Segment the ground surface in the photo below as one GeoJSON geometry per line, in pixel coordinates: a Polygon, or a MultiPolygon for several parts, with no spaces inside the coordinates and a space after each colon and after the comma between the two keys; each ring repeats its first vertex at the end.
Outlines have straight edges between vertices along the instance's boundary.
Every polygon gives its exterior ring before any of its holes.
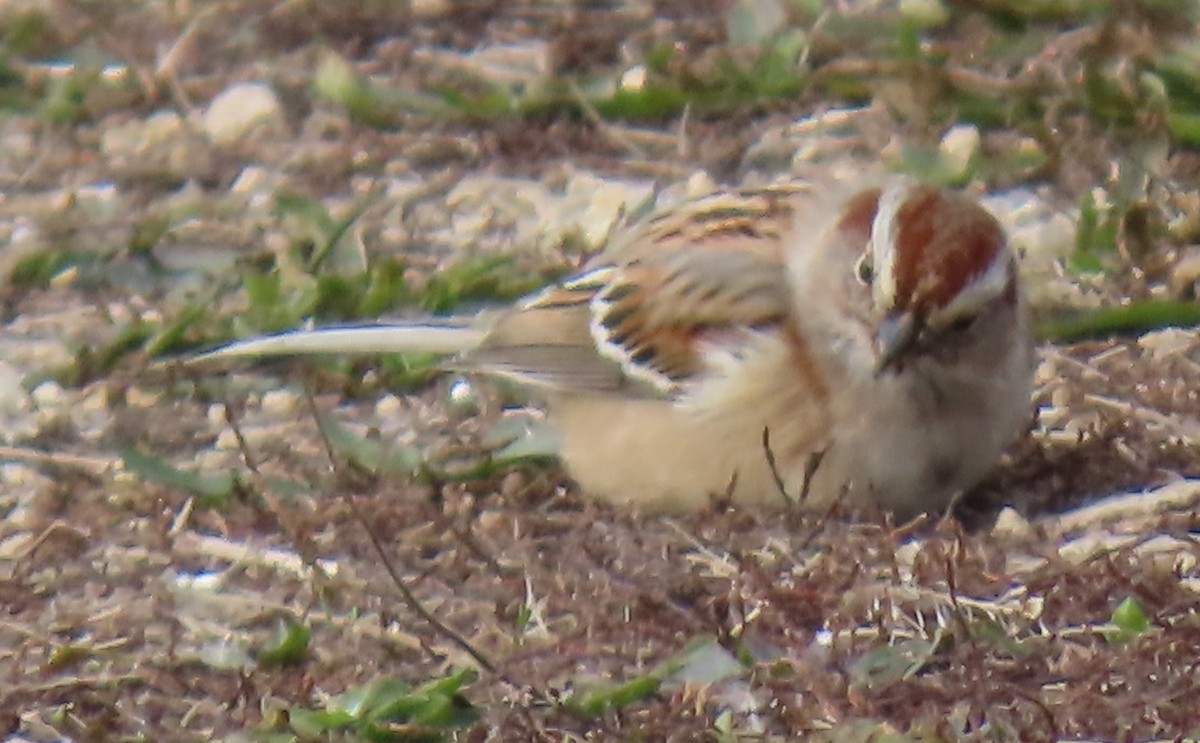
{"type": "Polygon", "coordinates": [[[5,272],[0,401],[5,439],[0,495],[0,730],[9,740],[435,739],[443,733],[467,740],[935,740],[1168,739],[1200,732],[1200,524],[1200,345],[1193,330],[1150,329],[1192,313],[1200,226],[1196,10],[1186,3],[904,3],[640,2],[597,4],[470,2],[91,3],[66,1],[0,4],[0,266],[5,272]],[[535,436],[497,454],[488,442],[539,419],[536,410],[501,410],[513,391],[433,374],[424,359],[280,366],[223,375],[188,372],[158,360],[240,336],[320,321],[472,310],[531,289],[571,268],[600,243],[622,208],[716,182],[759,181],[881,163],[980,192],[1011,229],[1045,333],[1029,435],[951,517],[901,524],[851,515],[712,509],[684,517],[643,517],[597,505],[565,483],[535,436]],[[378,697],[355,708],[340,694],[366,688],[378,697]],[[1149,298],[1149,310],[1104,313],[1149,298]]]}

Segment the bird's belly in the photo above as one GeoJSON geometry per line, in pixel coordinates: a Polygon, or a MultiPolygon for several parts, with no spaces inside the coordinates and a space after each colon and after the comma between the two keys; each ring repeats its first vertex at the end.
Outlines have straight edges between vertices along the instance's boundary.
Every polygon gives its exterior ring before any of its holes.
{"type": "MultiPolygon", "coordinates": [[[[684,511],[700,509],[715,499],[729,495],[737,503],[786,503],[769,462],[762,431],[769,429],[769,445],[788,494],[793,497],[799,490],[803,477],[792,463],[803,462],[820,449],[826,427],[800,409],[784,420],[776,420],[744,410],[722,417],[703,415],[663,400],[630,400],[598,395],[567,398],[551,405],[551,412],[562,433],[562,458],[569,473],[587,494],[619,504],[633,505],[644,511],[684,511]]],[[[825,502],[836,493],[811,493],[811,502],[825,502]]]]}
{"type": "Polygon", "coordinates": [[[836,498],[850,506],[878,507],[903,517],[944,508],[956,492],[975,483],[994,463],[1019,426],[1020,415],[1012,415],[1013,426],[998,425],[990,436],[979,430],[979,409],[969,416],[929,415],[913,409],[911,399],[898,394],[867,408],[872,413],[855,417],[806,405],[752,404],[722,416],[703,415],[663,400],[637,400],[595,394],[552,401],[551,412],[562,433],[562,458],[569,473],[588,495],[651,512],[697,510],[728,494],[736,503],[782,505],[804,493],[803,508],[825,508],[836,498]],[[762,433],[768,430],[771,465],[762,433]]]}

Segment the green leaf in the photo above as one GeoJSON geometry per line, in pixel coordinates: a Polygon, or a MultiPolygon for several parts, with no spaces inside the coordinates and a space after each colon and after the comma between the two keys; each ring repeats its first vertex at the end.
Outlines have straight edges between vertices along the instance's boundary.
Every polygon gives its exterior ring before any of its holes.
{"type": "Polygon", "coordinates": [[[76,266],[81,266],[95,261],[95,256],[79,251],[67,249],[46,249],[32,253],[17,260],[10,271],[8,279],[10,284],[21,289],[45,288],[54,277],[66,269],[76,266]]]}
{"type": "Polygon", "coordinates": [[[148,338],[142,347],[143,353],[149,358],[155,358],[184,349],[186,345],[184,341],[188,330],[204,319],[209,318],[212,305],[210,301],[196,302],[188,306],[172,321],[166,326],[148,338]]]}
{"type": "Polygon", "coordinates": [[[404,272],[403,264],[390,258],[376,263],[368,269],[366,285],[355,309],[356,316],[360,318],[373,318],[394,307],[401,299],[405,291],[404,272]]]}
{"type": "Polygon", "coordinates": [[[297,733],[305,738],[316,738],[335,732],[352,728],[356,721],[356,716],[341,710],[310,710],[297,708],[289,710],[289,726],[297,733]]]}
{"type": "Polygon", "coordinates": [[[1179,143],[1192,148],[1200,147],[1200,114],[1194,113],[1170,113],[1167,117],[1168,128],[1172,135],[1179,143]]]}
{"type": "Polygon", "coordinates": [[[379,475],[386,474],[410,477],[422,470],[425,460],[422,452],[414,447],[398,447],[373,439],[361,436],[325,416],[320,416],[318,422],[325,436],[336,454],[346,459],[367,472],[379,475]]]}
{"type": "Polygon", "coordinates": [[[1066,317],[1059,317],[1039,324],[1036,335],[1043,340],[1058,342],[1069,342],[1085,339],[1137,334],[1167,327],[1189,327],[1200,325],[1200,305],[1188,302],[1168,300],[1146,300],[1125,305],[1081,312],[1066,317]]]}
{"type": "Polygon", "coordinates": [[[648,698],[657,693],[662,683],[662,679],[651,675],[643,675],[622,683],[600,685],[578,691],[563,702],[565,706],[576,713],[589,717],[596,717],[610,710],[620,710],[630,705],[648,698]]]}
{"type": "MultiPolygon", "coordinates": [[[[327,717],[308,715],[306,722],[313,728],[325,723],[327,729],[334,726],[353,729],[363,739],[377,741],[444,740],[447,730],[467,726],[479,720],[479,713],[459,692],[478,677],[473,669],[465,669],[428,683],[416,689],[396,679],[384,678],[363,686],[352,688],[334,700],[332,713],[327,717]]],[[[298,732],[305,732],[295,725],[298,732]]]]}
{"type": "Polygon", "coordinates": [[[925,666],[934,655],[938,642],[914,638],[878,648],[867,653],[851,664],[849,671],[851,680],[854,685],[872,689],[882,688],[912,676],[925,666]]]}
{"type": "Polygon", "coordinates": [[[278,666],[296,665],[307,658],[311,632],[306,626],[292,622],[286,622],[281,620],[271,641],[258,653],[257,659],[260,665],[278,666]]]}
{"type": "Polygon", "coordinates": [[[194,494],[210,501],[224,502],[233,494],[238,485],[238,480],[233,472],[225,472],[209,475],[204,475],[179,469],[169,464],[161,458],[142,453],[133,448],[125,448],[121,453],[124,468],[142,479],[194,494]]]}
{"type": "Polygon", "coordinates": [[[443,355],[426,353],[405,353],[401,354],[390,354],[381,359],[380,364],[382,380],[389,390],[411,390],[423,386],[440,373],[440,364],[443,360],[443,355]]]}
{"type": "Polygon", "coordinates": [[[440,679],[436,679],[425,684],[418,689],[421,693],[433,695],[452,695],[460,693],[463,689],[478,678],[478,672],[471,668],[464,668],[440,679]]]}
{"type": "Polygon", "coordinates": [[[561,451],[561,438],[556,428],[549,423],[532,419],[510,417],[499,420],[484,433],[484,445],[499,447],[492,455],[493,459],[497,464],[510,465],[526,462],[536,462],[556,458],[561,451]]]}
{"type": "Polygon", "coordinates": [[[242,275],[242,285],[249,301],[249,309],[240,319],[242,323],[249,326],[249,335],[258,333],[277,332],[296,327],[305,318],[311,315],[313,307],[317,304],[320,298],[317,280],[307,275],[294,277],[293,284],[285,288],[281,274],[277,271],[265,273],[247,269],[242,275]]]}
{"type": "Polygon", "coordinates": [[[273,212],[287,222],[288,232],[294,237],[301,237],[311,242],[314,246],[324,244],[336,228],[336,224],[323,203],[317,200],[291,193],[278,193],[275,198],[273,212]]]}
{"type": "Polygon", "coordinates": [[[96,655],[95,648],[89,643],[77,644],[73,643],[57,648],[46,661],[39,670],[43,673],[49,673],[65,671],[75,667],[81,663],[92,658],[96,655]]]}
{"type": "Polygon", "coordinates": [[[682,112],[689,102],[689,96],[676,86],[660,83],[649,83],[638,90],[620,89],[607,99],[593,102],[596,110],[606,119],[661,120],[668,119],[682,112]]]}
{"type": "Polygon", "coordinates": [[[379,86],[357,73],[349,62],[332,51],[326,51],[322,55],[314,79],[313,86],[316,97],[343,107],[351,118],[358,122],[374,128],[388,128],[394,126],[403,114],[410,113],[444,118],[454,112],[440,96],[423,93],[415,93],[379,86]]]}
{"type": "Polygon", "coordinates": [[[376,88],[358,74],[347,60],[332,52],[324,52],[313,79],[313,88],[317,97],[343,107],[352,119],[372,127],[381,128],[393,125],[396,120],[396,113],[383,99],[376,88]]]}
{"type": "Polygon", "coordinates": [[[1111,622],[1119,628],[1121,636],[1128,637],[1135,637],[1147,631],[1151,625],[1139,603],[1132,597],[1126,597],[1117,607],[1112,614],[1111,622]]]}
{"type": "Polygon", "coordinates": [[[413,690],[401,682],[391,679],[384,679],[370,687],[360,706],[359,717],[373,722],[388,721],[405,722],[411,719],[429,704],[430,696],[413,690]]]}

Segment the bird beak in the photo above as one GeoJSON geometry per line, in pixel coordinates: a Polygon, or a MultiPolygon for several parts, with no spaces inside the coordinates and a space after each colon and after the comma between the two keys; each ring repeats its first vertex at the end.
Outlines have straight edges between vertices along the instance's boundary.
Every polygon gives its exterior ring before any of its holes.
{"type": "Polygon", "coordinates": [[[894,366],[912,346],[918,336],[922,326],[921,319],[915,311],[909,311],[890,313],[880,322],[875,335],[876,365],[876,376],[880,375],[894,366]]]}

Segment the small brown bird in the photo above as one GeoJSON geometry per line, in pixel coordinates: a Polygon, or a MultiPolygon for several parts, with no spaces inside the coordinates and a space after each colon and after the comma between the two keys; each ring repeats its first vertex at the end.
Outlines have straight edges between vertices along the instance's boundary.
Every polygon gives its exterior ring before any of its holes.
{"type": "Polygon", "coordinates": [[[412,325],[308,331],[237,343],[209,355],[223,357],[285,353],[420,350],[448,353],[447,367],[510,377],[540,387],[563,438],[562,458],[570,474],[590,495],[655,511],[697,508],[728,491],[735,502],[781,502],[779,483],[808,507],[823,507],[839,496],[851,504],[874,505],[902,516],[943,509],[955,493],[978,482],[1027,420],[1033,367],[1031,334],[1012,251],[998,222],[972,199],[950,191],[897,178],[854,190],[793,184],[712,193],[623,229],[582,273],[525,299],[479,328],[412,325]]]}

